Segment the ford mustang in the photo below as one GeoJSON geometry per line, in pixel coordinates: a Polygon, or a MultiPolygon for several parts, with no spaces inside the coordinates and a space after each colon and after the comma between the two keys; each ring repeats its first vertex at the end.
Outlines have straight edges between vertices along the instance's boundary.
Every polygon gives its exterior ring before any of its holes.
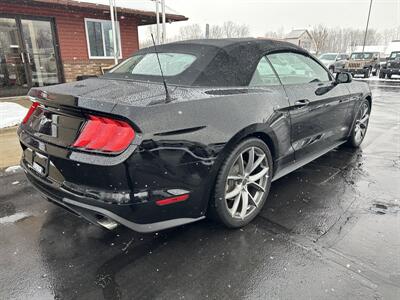
{"type": "Polygon", "coordinates": [[[217,39],[184,41],[142,49],[115,67],[104,76],[52,86],[32,88],[29,93],[32,105],[18,130],[23,153],[21,164],[30,182],[50,201],[98,225],[112,229],[120,224],[139,232],[152,232],[196,221],[211,216],[231,228],[244,226],[257,216],[267,199],[271,183],[276,180],[344,143],[358,148],[366,135],[372,100],[370,91],[366,83],[352,81],[351,73],[338,73],[335,77],[315,58],[303,49],[282,41],[263,39],[217,39]]]}

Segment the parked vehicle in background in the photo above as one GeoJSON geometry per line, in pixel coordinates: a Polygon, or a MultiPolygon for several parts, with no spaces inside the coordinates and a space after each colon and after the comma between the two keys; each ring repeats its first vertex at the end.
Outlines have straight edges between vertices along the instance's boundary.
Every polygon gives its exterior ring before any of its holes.
{"type": "Polygon", "coordinates": [[[360,74],[364,75],[364,78],[370,78],[371,74],[375,76],[379,75],[380,69],[380,52],[353,52],[350,57],[349,61],[345,65],[344,69],[341,71],[350,73],[353,75],[360,74]]]}
{"type": "Polygon", "coordinates": [[[320,56],[319,55],[319,60],[333,73],[337,72],[344,68],[345,64],[348,60],[349,59],[349,55],[345,53],[325,53],[320,56]]]}
{"type": "Polygon", "coordinates": [[[386,62],[381,65],[382,68],[379,76],[380,78],[384,78],[386,77],[390,79],[393,75],[400,75],[400,51],[395,51],[391,53],[391,55],[387,58],[386,62]]]}

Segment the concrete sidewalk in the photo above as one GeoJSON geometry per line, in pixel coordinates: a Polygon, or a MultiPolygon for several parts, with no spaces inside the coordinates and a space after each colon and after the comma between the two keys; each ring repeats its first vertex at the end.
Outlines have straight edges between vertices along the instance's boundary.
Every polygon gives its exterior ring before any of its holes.
{"type": "MultiPolygon", "coordinates": [[[[0,129],[0,169],[10,166],[19,164],[19,162],[21,155],[21,148],[16,134],[17,126],[0,129]]],[[[25,96],[20,96],[18,97],[12,97],[0,98],[0,102],[9,102],[16,103],[24,107],[29,108],[32,102],[25,96]]]]}
{"type": "Polygon", "coordinates": [[[8,128],[0,129],[0,169],[19,164],[19,161],[21,157],[21,148],[19,144],[19,141],[16,134],[17,126],[8,128]]]}

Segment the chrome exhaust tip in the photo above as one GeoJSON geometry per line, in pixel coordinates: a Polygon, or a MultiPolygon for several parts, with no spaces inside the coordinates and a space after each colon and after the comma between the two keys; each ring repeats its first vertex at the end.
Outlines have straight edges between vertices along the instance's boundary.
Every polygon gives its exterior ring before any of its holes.
{"type": "Polygon", "coordinates": [[[97,220],[97,223],[103,227],[109,230],[112,230],[116,228],[119,224],[113,220],[109,218],[103,216],[97,220]]]}

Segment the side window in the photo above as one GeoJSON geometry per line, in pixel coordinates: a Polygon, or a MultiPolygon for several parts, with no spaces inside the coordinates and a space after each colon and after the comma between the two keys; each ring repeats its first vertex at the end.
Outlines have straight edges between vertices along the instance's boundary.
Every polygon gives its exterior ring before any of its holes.
{"type": "Polygon", "coordinates": [[[265,57],[263,57],[258,64],[250,83],[249,86],[263,86],[278,85],[280,84],[279,80],[273,70],[271,66],[265,57]]]}
{"type": "Polygon", "coordinates": [[[288,52],[283,53],[279,53],[268,55],[269,60],[276,71],[279,77],[283,84],[304,84],[314,82],[326,82],[331,80],[329,73],[321,66],[317,62],[310,58],[301,54],[288,52]]]}

